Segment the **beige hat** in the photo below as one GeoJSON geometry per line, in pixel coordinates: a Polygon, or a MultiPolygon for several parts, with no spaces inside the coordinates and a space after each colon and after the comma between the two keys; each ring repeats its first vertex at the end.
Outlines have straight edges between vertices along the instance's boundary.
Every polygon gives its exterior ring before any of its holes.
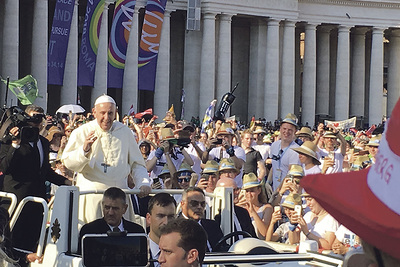
{"type": "Polygon", "coordinates": [[[369,155],[359,155],[361,156],[356,156],[353,163],[352,162],[351,170],[356,171],[354,170],[359,170],[364,168],[371,163],[371,159],[367,156],[369,155]]]}
{"type": "Polygon", "coordinates": [[[301,165],[293,164],[290,167],[289,172],[288,170],[287,176],[303,177],[304,175],[304,171],[302,166],[301,165]]]}
{"type": "Polygon", "coordinates": [[[222,158],[219,164],[218,173],[221,171],[226,170],[235,170],[237,174],[239,172],[235,166],[235,165],[234,161],[230,158],[222,158]]]}
{"type": "Polygon", "coordinates": [[[162,128],[161,131],[161,140],[174,140],[176,139],[174,135],[173,130],[170,128],[162,128]]]}
{"type": "Polygon", "coordinates": [[[170,174],[170,171],[168,167],[168,166],[167,162],[166,164],[164,164],[163,168],[158,176],[161,176],[165,174],[170,174]]]}
{"type": "Polygon", "coordinates": [[[296,151],[298,153],[304,154],[311,157],[316,160],[317,165],[319,165],[321,164],[319,160],[318,161],[318,156],[316,152],[317,152],[318,148],[312,141],[305,141],[301,146],[296,148],[292,148],[292,150],[296,151]]]}
{"type": "Polygon", "coordinates": [[[325,138],[335,138],[336,140],[337,136],[335,133],[334,133],[330,131],[326,131],[324,135],[322,136],[325,138]]]}
{"type": "Polygon", "coordinates": [[[294,209],[295,207],[295,205],[302,205],[302,199],[301,195],[300,195],[296,193],[291,192],[285,199],[283,203],[282,202],[281,206],[291,209],[294,209]]]}
{"type": "Polygon", "coordinates": [[[178,171],[177,172],[178,174],[182,172],[188,172],[192,173],[194,172],[191,167],[190,165],[185,162],[182,162],[182,163],[178,171]]]}
{"type": "Polygon", "coordinates": [[[265,135],[263,138],[263,143],[266,143],[271,144],[271,142],[272,144],[271,135],[267,134],[269,135],[265,135]]]}
{"type": "Polygon", "coordinates": [[[256,175],[253,173],[248,173],[243,176],[243,185],[242,189],[246,190],[247,189],[259,186],[261,185],[261,183],[258,179],[256,175]]]}
{"type": "Polygon", "coordinates": [[[49,130],[47,135],[46,138],[48,141],[52,141],[54,135],[56,134],[63,135],[61,136],[65,135],[58,127],[54,126],[52,126],[49,130]]]}
{"type": "Polygon", "coordinates": [[[206,163],[204,168],[202,172],[204,174],[215,174],[218,170],[219,166],[217,162],[214,160],[208,160],[206,163]]]}
{"type": "Polygon", "coordinates": [[[378,147],[380,144],[381,135],[377,135],[377,136],[372,137],[369,141],[367,145],[368,146],[373,146],[378,147]]]}
{"type": "Polygon", "coordinates": [[[256,128],[254,132],[252,133],[257,134],[261,133],[266,134],[266,132],[263,128],[262,126],[256,126],[256,128]]]}
{"type": "Polygon", "coordinates": [[[219,135],[219,134],[226,135],[234,135],[234,132],[232,128],[231,129],[231,124],[227,123],[222,123],[216,134],[219,135]]]}
{"type": "Polygon", "coordinates": [[[297,128],[299,127],[297,123],[297,118],[295,114],[291,113],[290,113],[288,114],[287,114],[285,118],[282,121],[282,123],[288,123],[293,125],[297,128]]]}
{"type": "Polygon", "coordinates": [[[309,139],[314,140],[314,137],[312,131],[309,127],[302,127],[301,130],[296,133],[296,136],[299,137],[305,136],[306,137],[311,138],[309,139]]]}

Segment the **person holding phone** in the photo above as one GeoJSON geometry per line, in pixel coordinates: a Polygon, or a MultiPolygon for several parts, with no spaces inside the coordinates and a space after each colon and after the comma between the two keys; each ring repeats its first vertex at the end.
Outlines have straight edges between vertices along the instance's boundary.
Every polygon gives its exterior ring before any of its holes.
{"type": "Polygon", "coordinates": [[[320,154],[322,161],[322,171],[327,174],[333,173],[342,172],[343,166],[344,157],[346,154],[346,142],[343,136],[338,132],[335,133],[331,131],[326,131],[323,137],[325,145],[325,149],[320,149],[320,154]],[[338,143],[339,139],[339,146],[337,149],[338,143]]]}
{"type": "Polygon", "coordinates": [[[300,206],[300,210],[302,203],[302,199],[300,195],[296,193],[290,193],[285,199],[281,206],[274,206],[274,212],[272,215],[270,224],[267,231],[265,241],[272,241],[279,242],[287,244],[295,244],[297,240],[296,236],[295,231],[297,224],[292,222],[292,218],[295,213],[296,215],[295,206],[300,206]],[[282,207],[285,214],[288,218],[290,220],[280,225],[274,232],[274,225],[278,222],[282,220],[281,207],[282,207]]]}

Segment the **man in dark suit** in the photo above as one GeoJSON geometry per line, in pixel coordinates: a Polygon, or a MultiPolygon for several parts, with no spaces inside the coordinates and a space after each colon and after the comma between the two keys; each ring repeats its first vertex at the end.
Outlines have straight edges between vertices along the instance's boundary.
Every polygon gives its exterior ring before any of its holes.
{"type": "MultiPolygon", "coordinates": [[[[49,153],[49,143],[47,139],[39,135],[25,140],[21,138],[21,132],[26,130],[18,127],[14,127],[9,130],[9,133],[12,137],[12,141],[2,143],[0,149],[0,170],[4,175],[2,191],[8,192],[16,194],[18,203],[27,196],[34,196],[46,199],[46,191],[45,182],[46,180],[58,185],[71,185],[70,181],[64,177],[55,173],[51,168],[48,157],[49,153]]],[[[35,251],[39,237],[43,214],[43,209],[41,205],[37,203],[29,202],[24,208],[12,231],[12,238],[13,246],[22,249],[29,251],[35,251]]],[[[29,105],[25,111],[29,116],[29,125],[40,130],[43,126],[44,116],[44,111],[41,107],[33,105],[29,105]]],[[[7,209],[9,204],[9,199],[2,199],[1,205],[7,209]]]]}
{"type": "Polygon", "coordinates": [[[223,236],[221,229],[216,221],[207,219],[204,219],[205,205],[206,207],[205,196],[203,190],[197,187],[189,187],[183,192],[181,202],[182,212],[180,216],[187,219],[192,219],[196,221],[204,228],[207,233],[208,237],[207,244],[207,251],[213,251],[213,250],[218,242],[223,236]]]}
{"type": "MultiPolygon", "coordinates": [[[[253,237],[257,238],[254,227],[252,223],[251,219],[247,210],[239,206],[234,205],[234,212],[233,216],[234,222],[234,231],[244,231],[248,233],[253,237]]],[[[238,188],[236,183],[234,179],[228,178],[222,178],[218,180],[216,187],[233,188],[234,198],[234,203],[237,203],[238,199],[238,196],[240,192],[240,188],[238,188]]],[[[221,216],[219,214],[215,216],[215,220],[220,224],[221,220],[221,216]]],[[[242,239],[243,237],[239,235],[238,239],[242,239]]]]}
{"type": "Polygon", "coordinates": [[[123,218],[128,206],[126,202],[126,196],[124,192],[120,189],[115,187],[109,187],[104,193],[102,201],[102,209],[104,217],[96,220],[92,222],[86,224],[81,228],[79,236],[79,240],[78,249],[80,254],[81,248],[81,240],[85,234],[104,234],[108,232],[108,231],[117,232],[127,231],[129,233],[145,233],[143,227],[135,223],[128,221],[123,218]]]}

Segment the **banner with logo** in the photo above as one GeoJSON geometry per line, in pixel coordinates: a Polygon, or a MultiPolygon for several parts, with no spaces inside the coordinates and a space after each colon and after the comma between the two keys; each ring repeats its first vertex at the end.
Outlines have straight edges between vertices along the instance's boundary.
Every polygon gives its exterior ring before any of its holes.
{"type": "Polygon", "coordinates": [[[50,37],[48,51],[48,84],[59,85],[63,85],[64,72],[69,38],[70,30],[75,3],[75,1],[57,1],[54,13],[53,20],[50,37]]]}
{"type": "MultiPolygon", "coordinates": [[[[37,97],[39,97],[38,92],[37,80],[31,75],[28,75],[23,78],[18,80],[12,81],[8,84],[9,88],[18,99],[21,103],[23,105],[28,105],[33,104],[37,97]]],[[[0,80],[6,84],[7,84],[7,81],[3,79],[0,80]]]]}
{"type": "Polygon", "coordinates": [[[136,0],[118,0],[115,7],[113,20],[111,28],[108,51],[108,87],[117,88],[122,88],[123,84],[123,79],[126,56],[127,49],[131,26],[132,24],[134,11],[136,0]]]}
{"type": "Polygon", "coordinates": [[[165,8],[167,0],[148,0],[147,2],[143,25],[139,48],[138,69],[138,89],[143,90],[154,91],[155,87],[156,70],[159,47],[160,40],[165,8]]]}
{"type": "Polygon", "coordinates": [[[330,126],[332,126],[338,129],[348,129],[356,127],[356,117],[352,117],[352,118],[346,120],[338,121],[332,121],[326,120],[324,121],[325,125],[330,126]]]}
{"type": "Polygon", "coordinates": [[[102,16],[104,8],[104,0],[88,0],[87,5],[84,23],[83,28],[81,44],[78,67],[78,86],[94,86],[94,79],[97,53],[101,23],[102,16]]]}

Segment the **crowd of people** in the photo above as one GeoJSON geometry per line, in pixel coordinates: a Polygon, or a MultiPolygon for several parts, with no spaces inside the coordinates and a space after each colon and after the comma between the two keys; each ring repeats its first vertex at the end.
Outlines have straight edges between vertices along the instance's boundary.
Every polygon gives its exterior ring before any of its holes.
{"type": "MultiPolygon", "coordinates": [[[[248,232],[250,236],[264,240],[295,244],[305,240],[315,240],[321,250],[329,250],[342,255],[361,246],[358,236],[336,221],[300,184],[303,177],[314,174],[326,174],[356,171],[367,168],[376,162],[381,136],[368,131],[351,129],[339,129],[332,125],[317,124],[314,129],[299,126],[295,114],[289,114],[274,127],[264,121],[253,121],[246,126],[234,121],[215,121],[203,129],[191,122],[176,119],[173,107],[167,111],[162,123],[155,123],[156,117],[143,118],[125,115],[119,123],[116,103],[111,97],[103,95],[96,100],[93,110],[86,116],[69,114],[57,120],[45,116],[41,107],[28,107],[26,111],[29,115],[38,114],[44,118],[37,126],[41,134],[39,139],[21,143],[18,127],[11,128],[10,135],[14,135],[13,141],[0,147],[0,170],[4,174],[2,190],[17,194],[19,202],[24,196],[33,195],[50,199],[59,185],[76,185],[82,190],[107,190],[104,196],[82,195],[80,199],[79,221],[86,226],[81,227],[81,236],[86,233],[114,231],[145,232],[140,226],[127,224],[134,219],[137,213],[145,217],[149,229],[150,249],[154,267],[169,260],[164,246],[171,245],[170,241],[162,240],[161,235],[174,236],[176,231],[163,227],[175,218],[191,219],[201,225],[207,235],[205,251],[217,251],[226,244],[216,244],[223,235],[219,226],[220,218],[205,219],[205,207],[212,204],[204,192],[212,193],[217,186],[234,188],[234,208],[233,215],[235,230],[248,232]],[[183,189],[184,193],[173,197],[164,193],[149,197],[150,189],[183,189]],[[119,189],[140,188],[140,195],[128,197],[119,189]],[[17,167],[29,157],[32,166],[22,169],[17,167]],[[181,211],[177,214],[176,207],[180,202],[181,211]],[[25,191],[20,189],[19,184],[26,185],[25,191]]],[[[39,237],[31,236],[32,244],[18,244],[22,234],[25,238],[24,223],[21,219],[21,226],[13,231],[13,242],[27,251],[34,251],[34,242],[39,237]]],[[[195,253],[186,257],[189,263],[199,263],[199,256],[195,253]]],[[[41,213],[33,208],[25,216],[33,217],[31,213],[41,213]]],[[[26,259],[38,260],[28,253],[26,259]]],[[[183,239],[183,233],[178,233],[183,239]]]]}

